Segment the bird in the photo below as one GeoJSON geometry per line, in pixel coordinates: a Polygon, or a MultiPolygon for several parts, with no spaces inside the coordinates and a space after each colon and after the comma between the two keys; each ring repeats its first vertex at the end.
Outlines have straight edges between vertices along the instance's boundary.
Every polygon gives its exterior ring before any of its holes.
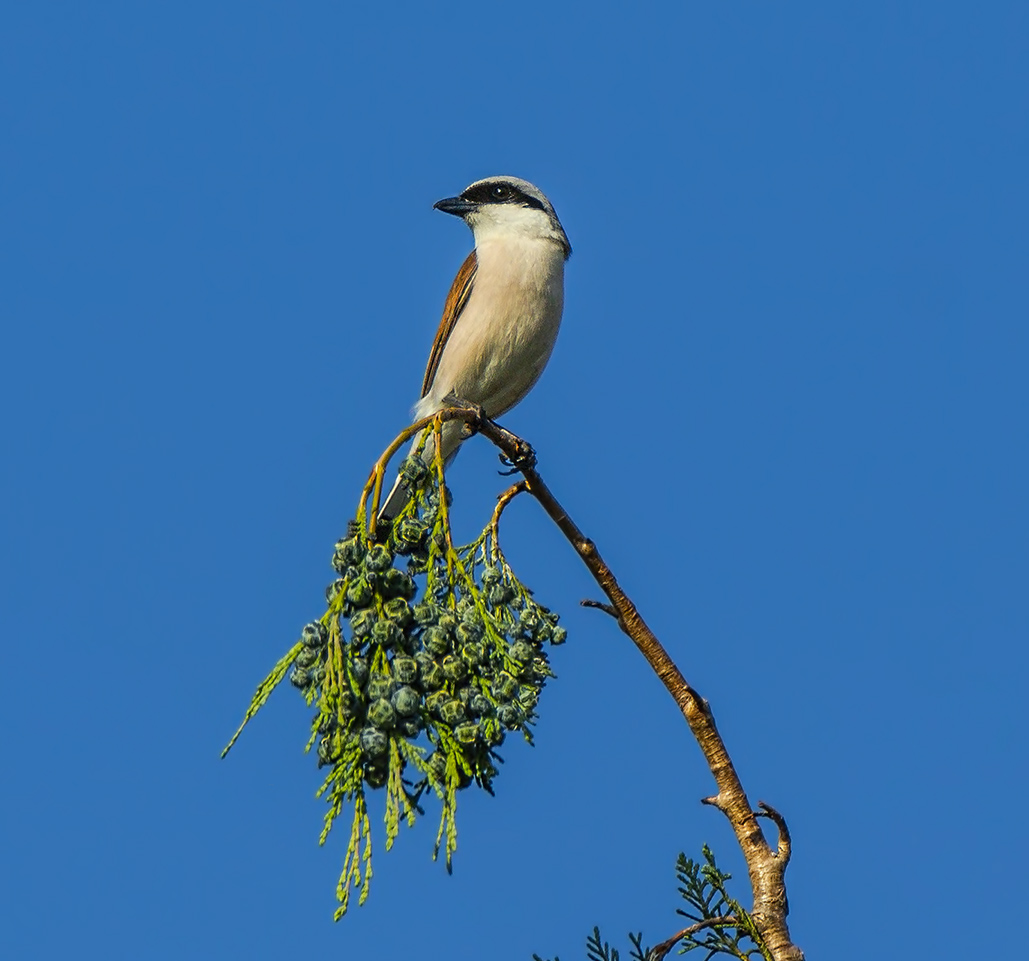
{"type": "MultiPolygon", "coordinates": [[[[458,195],[435,202],[434,209],[462,218],[472,232],[475,246],[458,271],[448,295],[423,378],[421,396],[414,408],[415,421],[435,413],[455,397],[478,405],[491,420],[506,413],[526,396],[542,373],[553,351],[563,311],[564,264],[572,253],[570,243],[552,204],[536,185],[514,176],[494,176],[473,182],[458,195]]],[[[411,495],[399,476],[379,513],[379,519],[390,520],[398,514],[411,495]]],[[[452,421],[443,425],[440,445],[445,463],[454,459],[462,439],[462,422],[452,421]]],[[[428,463],[435,454],[431,437],[421,455],[428,463]]]]}

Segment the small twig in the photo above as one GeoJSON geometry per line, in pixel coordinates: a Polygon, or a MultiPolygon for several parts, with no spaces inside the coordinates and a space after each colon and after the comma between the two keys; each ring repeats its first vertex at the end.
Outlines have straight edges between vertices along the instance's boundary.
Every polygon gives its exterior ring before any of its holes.
{"type": "Polygon", "coordinates": [[[449,520],[449,511],[444,480],[444,462],[442,454],[442,428],[444,421],[437,416],[432,425],[434,436],[434,442],[433,461],[440,487],[439,509],[443,524],[447,554],[447,569],[449,574],[453,567],[453,556],[454,548],[449,520]]]}
{"type": "Polygon", "coordinates": [[[755,812],[755,816],[768,818],[776,825],[779,835],[779,839],[777,847],[777,856],[782,862],[784,867],[789,862],[791,855],[791,836],[785,818],[774,808],[763,801],[758,801],[761,811],[755,812]]]}
{"type": "Polygon", "coordinates": [[[713,806],[726,814],[721,797],[716,795],[705,797],[700,799],[701,804],[713,806]]]}
{"type": "Polygon", "coordinates": [[[488,528],[491,540],[490,555],[495,562],[504,557],[499,545],[499,523],[501,516],[506,508],[515,497],[527,491],[527,487],[524,481],[518,481],[499,495],[497,505],[494,509],[488,528]]]}
{"type": "Polygon", "coordinates": [[[706,919],[682,930],[668,939],[652,947],[647,954],[647,961],[662,961],[675,945],[682,940],[706,929],[724,925],[729,926],[737,924],[737,920],[733,915],[706,919]]]}
{"type": "Polygon", "coordinates": [[[523,481],[518,481],[499,495],[497,499],[498,503],[494,509],[489,525],[494,537],[498,536],[498,527],[500,518],[503,512],[511,501],[518,495],[527,491],[527,484],[523,481]]]}
{"type": "Polygon", "coordinates": [[[618,613],[612,605],[590,599],[585,599],[579,602],[581,606],[587,608],[593,608],[601,610],[608,614],[616,620],[620,619],[618,613]]]}

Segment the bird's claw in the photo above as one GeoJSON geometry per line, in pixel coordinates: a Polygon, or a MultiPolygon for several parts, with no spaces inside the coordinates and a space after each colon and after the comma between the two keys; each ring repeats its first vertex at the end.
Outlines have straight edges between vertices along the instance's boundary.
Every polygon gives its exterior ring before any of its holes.
{"type": "Polygon", "coordinates": [[[472,416],[467,417],[461,427],[461,439],[467,439],[475,435],[480,429],[482,423],[487,419],[484,406],[464,399],[451,392],[443,401],[448,406],[468,409],[474,412],[472,416]]]}
{"type": "Polygon", "coordinates": [[[537,462],[537,458],[534,450],[531,445],[520,439],[516,442],[516,448],[513,456],[509,457],[505,454],[499,454],[499,460],[510,469],[499,472],[503,477],[534,468],[537,462]]]}

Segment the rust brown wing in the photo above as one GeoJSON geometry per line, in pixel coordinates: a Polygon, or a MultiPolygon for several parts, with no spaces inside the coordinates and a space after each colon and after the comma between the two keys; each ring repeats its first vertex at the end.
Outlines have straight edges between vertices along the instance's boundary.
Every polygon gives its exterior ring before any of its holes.
{"type": "Polygon", "coordinates": [[[469,297],[473,284],[477,268],[476,255],[474,249],[463,263],[456,276],[445,303],[441,322],[429,358],[422,385],[421,397],[425,397],[431,388],[438,368],[443,351],[458,319],[469,297]]]}

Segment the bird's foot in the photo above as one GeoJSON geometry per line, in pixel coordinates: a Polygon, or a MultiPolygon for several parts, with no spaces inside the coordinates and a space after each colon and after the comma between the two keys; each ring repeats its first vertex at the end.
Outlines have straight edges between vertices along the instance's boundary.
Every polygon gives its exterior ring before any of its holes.
{"type": "Polygon", "coordinates": [[[465,419],[461,432],[462,439],[470,438],[480,431],[482,424],[487,418],[484,406],[459,397],[455,393],[450,393],[444,399],[444,406],[466,409],[474,412],[465,419]]]}
{"type": "Polygon", "coordinates": [[[510,469],[498,472],[503,476],[508,476],[515,473],[533,469],[538,461],[535,452],[529,443],[512,435],[513,441],[513,447],[514,451],[512,455],[500,454],[499,458],[502,464],[510,469]]]}

